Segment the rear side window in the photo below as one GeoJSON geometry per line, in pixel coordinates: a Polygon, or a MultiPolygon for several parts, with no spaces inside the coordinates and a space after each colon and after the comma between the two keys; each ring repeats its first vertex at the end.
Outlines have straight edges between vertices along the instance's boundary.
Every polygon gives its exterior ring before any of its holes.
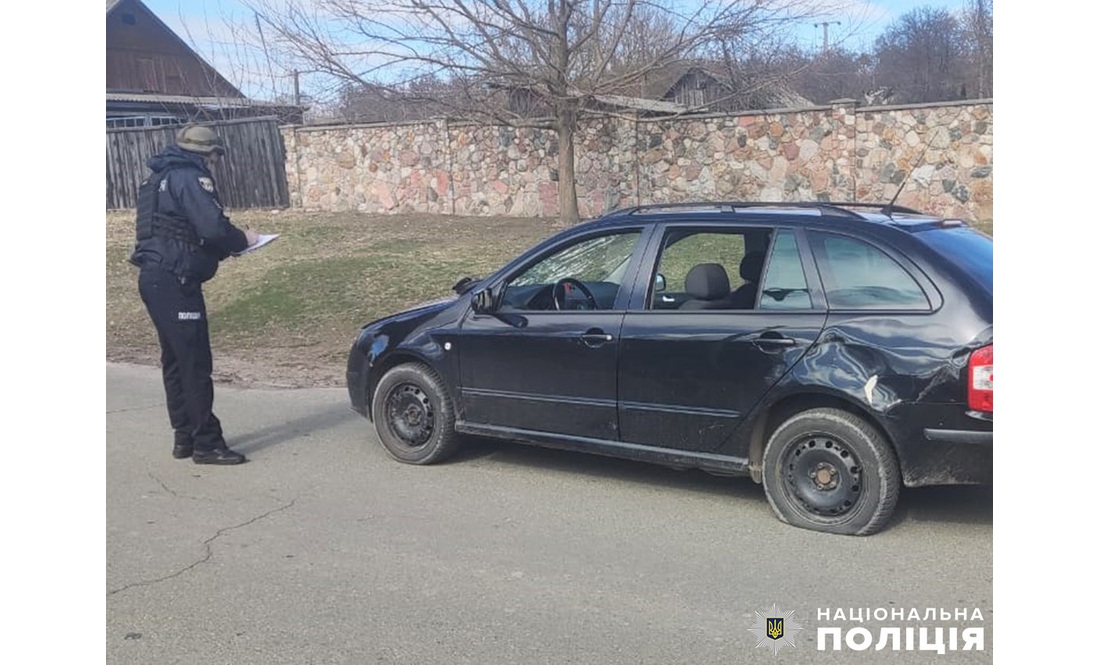
{"type": "Polygon", "coordinates": [[[894,260],[877,248],[865,242],[851,238],[822,232],[810,232],[811,244],[825,288],[829,309],[888,310],[908,310],[926,311],[931,308],[928,299],[914,278],[894,260]]]}

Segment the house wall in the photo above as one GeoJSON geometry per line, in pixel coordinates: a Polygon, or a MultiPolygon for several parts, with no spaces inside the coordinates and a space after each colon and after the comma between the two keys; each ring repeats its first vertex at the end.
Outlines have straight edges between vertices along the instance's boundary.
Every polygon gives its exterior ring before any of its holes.
{"type": "Polygon", "coordinates": [[[666,95],[666,99],[680,104],[690,109],[705,107],[713,111],[727,111],[734,100],[730,99],[731,88],[720,83],[715,77],[701,71],[691,71],[679,79],[670,91],[666,95]]]}
{"type": "MultiPolygon", "coordinates": [[[[697,200],[854,201],[888,203],[909,171],[913,172],[896,202],[932,213],[981,221],[992,220],[992,101],[858,108],[852,102],[796,111],[684,117],[662,120],[609,118],[584,122],[577,135],[576,164],[578,199],[583,218],[630,205],[697,200]]],[[[546,130],[483,127],[439,121],[423,124],[283,128],[291,204],[311,209],[395,213],[429,212],[468,215],[555,216],[559,213],[557,190],[557,140],[546,130]]]]}
{"type": "Polygon", "coordinates": [[[106,17],[106,89],[200,96],[217,96],[240,97],[241,93],[202,60],[183,42],[140,4],[131,0],[122,0],[106,17]],[[133,23],[128,23],[126,17],[132,17],[133,23]]]}

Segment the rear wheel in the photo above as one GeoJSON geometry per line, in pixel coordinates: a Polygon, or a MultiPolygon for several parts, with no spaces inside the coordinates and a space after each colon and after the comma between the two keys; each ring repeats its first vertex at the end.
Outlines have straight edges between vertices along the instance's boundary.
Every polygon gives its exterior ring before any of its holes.
{"type": "Polygon", "coordinates": [[[779,426],[769,439],[763,457],[763,483],[768,500],[777,516],[783,521],[795,526],[829,533],[853,535],[870,535],[882,529],[893,513],[901,486],[898,463],[891,446],[880,432],[858,416],[839,409],[821,408],[797,414],[779,426]]]}
{"type": "Polygon", "coordinates": [[[459,438],[454,429],[455,414],[451,398],[442,382],[432,369],[422,363],[397,365],[385,374],[376,388],[372,408],[372,412],[379,439],[386,451],[397,460],[406,463],[423,465],[443,461],[458,448],[459,438]]]}

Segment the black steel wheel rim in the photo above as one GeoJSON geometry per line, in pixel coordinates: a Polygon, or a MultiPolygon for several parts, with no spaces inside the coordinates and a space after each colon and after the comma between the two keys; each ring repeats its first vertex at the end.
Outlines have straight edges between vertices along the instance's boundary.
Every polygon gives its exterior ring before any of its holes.
{"type": "Polygon", "coordinates": [[[389,428],[402,443],[410,447],[419,447],[425,445],[431,437],[434,430],[435,420],[435,413],[428,395],[416,385],[406,383],[393,387],[386,400],[386,417],[389,428]]]}
{"type": "Polygon", "coordinates": [[[842,518],[854,512],[859,506],[864,495],[862,464],[851,448],[838,438],[819,434],[804,436],[787,447],[782,459],[783,486],[788,496],[792,497],[809,516],[819,518],[842,518]]]}

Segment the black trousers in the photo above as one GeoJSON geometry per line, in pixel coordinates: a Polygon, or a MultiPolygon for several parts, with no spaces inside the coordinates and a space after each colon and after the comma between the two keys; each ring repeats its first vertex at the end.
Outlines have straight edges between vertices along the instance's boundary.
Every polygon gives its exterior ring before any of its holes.
{"type": "Polygon", "coordinates": [[[175,444],[191,444],[195,450],[209,450],[225,446],[220,422],[213,412],[212,358],[205,303],[200,282],[182,283],[172,274],[154,265],[141,268],[139,276],[139,292],[156,330],[160,344],[163,380],[170,423],[175,432],[175,444]]]}

